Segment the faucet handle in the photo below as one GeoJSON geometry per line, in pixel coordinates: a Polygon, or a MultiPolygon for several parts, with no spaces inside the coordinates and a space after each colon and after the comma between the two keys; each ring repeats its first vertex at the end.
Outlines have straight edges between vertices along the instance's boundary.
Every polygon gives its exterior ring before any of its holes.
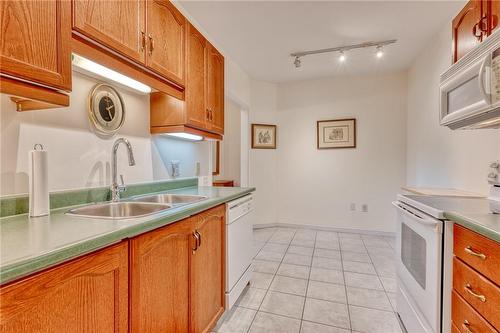
{"type": "Polygon", "coordinates": [[[124,182],[124,179],[123,174],[120,174],[120,184],[118,186],[119,191],[121,192],[126,191],[126,186],[124,182]]]}

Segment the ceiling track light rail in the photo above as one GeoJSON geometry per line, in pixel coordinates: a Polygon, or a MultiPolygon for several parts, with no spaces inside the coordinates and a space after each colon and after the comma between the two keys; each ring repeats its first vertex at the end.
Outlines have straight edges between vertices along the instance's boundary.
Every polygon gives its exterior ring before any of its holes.
{"type": "Polygon", "coordinates": [[[373,41],[356,44],[348,45],[337,47],[322,49],[306,51],[296,52],[290,54],[290,56],[295,58],[294,63],[295,67],[298,68],[301,66],[301,58],[308,55],[320,54],[324,53],[339,52],[340,56],[339,60],[342,62],[346,60],[344,53],[346,51],[363,48],[376,47],[376,55],[379,59],[384,55],[382,50],[383,46],[389,45],[397,42],[397,39],[390,39],[392,40],[387,40],[372,42],[373,41]]]}

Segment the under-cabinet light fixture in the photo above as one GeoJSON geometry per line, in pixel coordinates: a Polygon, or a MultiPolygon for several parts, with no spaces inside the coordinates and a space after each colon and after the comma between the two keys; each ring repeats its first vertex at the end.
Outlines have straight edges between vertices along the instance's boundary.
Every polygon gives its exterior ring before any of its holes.
{"type": "Polygon", "coordinates": [[[395,38],[390,40],[385,40],[373,42],[366,42],[358,44],[346,45],[337,47],[315,50],[296,52],[290,54],[290,56],[295,58],[294,63],[295,67],[297,68],[301,67],[301,59],[305,56],[324,53],[339,52],[339,61],[343,63],[346,59],[344,52],[355,49],[375,47],[377,52],[375,54],[377,58],[381,58],[384,54],[382,47],[391,44],[398,42],[395,38]]]}
{"type": "Polygon", "coordinates": [[[136,80],[115,71],[92,61],[81,56],[73,53],[72,56],[72,62],[73,66],[108,80],[112,80],[113,81],[140,92],[147,94],[151,93],[152,89],[148,86],[136,80]]]}
{"type": "Polygon", "coordinates": [[[189,133],[179,132],[177,133],[165,133],[166,135],[182,139],[192,141],[202,141],[204,137],[197,135],[189,133]]]}

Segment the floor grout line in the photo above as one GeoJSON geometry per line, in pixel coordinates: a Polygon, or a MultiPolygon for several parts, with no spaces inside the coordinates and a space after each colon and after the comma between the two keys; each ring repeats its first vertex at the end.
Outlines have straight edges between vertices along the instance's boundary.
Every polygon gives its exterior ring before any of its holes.
{"type": "MultiPolygon", "coordinates": [[[[278,271],[276,271],[273,276],[273,278],[270,283],[262,300],[257,311],[248,328],[247,333],[249,332],[260,310],[262,306],[262,304],[269,293],[270,289],[271,286],[276,276],[277,272],[278,271]]],[[[296,229],[293,234],[292,238],[286,249],[285,253],[286,255],[286,252],[290,246],[291,243],[297,231],[296,229]]],[[[283,255],[282,259],[279,264],[278,269],[279,271],[279,268],[281,265],[284,259],[285,255],[283,255]]],[[[278,230],[278,228],[271,236],[266,243],[267,244],[272,237],[278,230]]]]}
{"type": "MultiPolygon", "coordinates": [[[[302,312],[300,325],[299,332],[301,332],[304,318],[304,314],[306,305],[308,291],[309,287],[310,279],[312,268],[312,263],[316,249],[314,246],[313,251],[313,255],[311,259],[311,266],[309,267],[309,271],[306,288],[305,295],[305,297],[302,312]]],[[[315,232],[314,241],[314,245],[316,244],[317,234],[317,232],[315,232]]]]}

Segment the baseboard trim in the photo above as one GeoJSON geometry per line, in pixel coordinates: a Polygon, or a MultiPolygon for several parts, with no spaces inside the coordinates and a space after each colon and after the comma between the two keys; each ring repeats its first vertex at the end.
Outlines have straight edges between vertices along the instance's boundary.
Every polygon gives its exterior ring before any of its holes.
{"type": "Polygon", "coordinates": [[[356,233],[368,235],[394,237],[396,232],[390,232],[371,230],[358,229],[346,228],[340,228],[331,226],[319,225],[293,224],[295,223],[267,223],[265,224],[257,224],[253,225],[253,229],[258,229],[274,227],[287,228],[293,228],[314,230],[327,231],[339,232],[350,233],[356,233]]]}

